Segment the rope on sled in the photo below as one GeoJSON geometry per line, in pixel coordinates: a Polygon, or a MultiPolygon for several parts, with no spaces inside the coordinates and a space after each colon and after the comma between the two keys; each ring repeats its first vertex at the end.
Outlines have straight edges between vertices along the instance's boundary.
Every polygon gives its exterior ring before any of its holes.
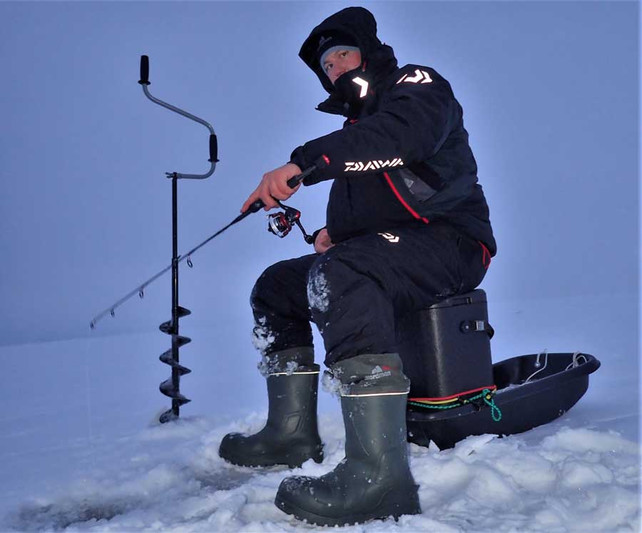
{"type": "Polygon", "coordinates": [[[476,389],[457,394],[452,396],[440,398],[409,398],[408,403],[413,406],[430,409],[450,409],[460,407],[471,403],[479,405],[483,403],[487,405],[491,408],[491,415],[494,422],[499,422],[502,417],[501,411],[494,401],[494,395],[497,388],[494,384],[493,386],[476,389]]]}
{"type": "Polygon", "coordinates": [[[500,409],[495,403],[493,398],[494,392],[492,393],[488,388],[483,391],[484,404],[485,402],[491,409],[491,415],[494,422],[499,422],[502,418],[502,414],[500,409]]]}

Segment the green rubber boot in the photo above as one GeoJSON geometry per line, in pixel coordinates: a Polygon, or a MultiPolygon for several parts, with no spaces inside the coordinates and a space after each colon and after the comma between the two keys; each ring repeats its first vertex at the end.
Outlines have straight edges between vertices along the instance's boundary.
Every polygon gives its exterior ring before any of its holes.
{"type": "Polygon", "coordinates": [[[279,465],[286,465],[292,468],[300,466],[310,458],[319,464],[323,459],[323,446],[318,432],[317,415],[317,402],[319,366],[313,364],[307,367],[300,366],[294,371],[267,374],[267,385],[269,405],[267,422],[264,428],[255,434],[247,436],[237,433],[230,433],[223,438],[219,448],[219,455],[225,460],[235,465],[253,467],[265,467],[279,465]]]}
{"type": "Polygon", "coordinates": [[[352,359],[341,363],[341,380],[344,384],[341,401],[343,417],[346,431],[345,458],[334,470],[318,478],[295,476],[284,479],[277,492],[275,503],[281,510],[309,523],[325,526],[339,526],[404,515],[421,513],[417,487],[409,469],[406,435],[406,408],[408,381],[402,373],[400,360],[396,354],[358,356],[362,360],[354,362],[361,367],[363,362],[372,371],[356,376],[350,369],[352,359]]]}

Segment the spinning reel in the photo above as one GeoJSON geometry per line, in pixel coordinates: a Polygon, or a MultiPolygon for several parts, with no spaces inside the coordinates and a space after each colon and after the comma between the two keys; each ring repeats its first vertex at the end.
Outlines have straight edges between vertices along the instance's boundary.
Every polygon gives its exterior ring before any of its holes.
{"type": "Polygon", "coordinates": [[[278,204],[284,211],[268,215],[268,231],[273,234],[281,238],[282,238],[289,234],[294,225],[298,226],[302,233],[306,243],[311,244],[314,242],[314,236],[308,235],[300,221],[301,213],[299,210],[285,205],[281,202],[277,200],[278,204]]]}

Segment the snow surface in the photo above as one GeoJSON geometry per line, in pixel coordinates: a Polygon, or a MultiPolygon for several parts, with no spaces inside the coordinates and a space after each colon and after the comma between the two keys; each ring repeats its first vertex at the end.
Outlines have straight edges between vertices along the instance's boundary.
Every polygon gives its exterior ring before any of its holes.
{"type": "MultiPolygon", "coordinates": [[[[259,357],[251,346],[250,308],[247,319],[216,326],[191,326],[187,317],[181,331],[194,339],[181,350],[181,362],[194,371],[182,380],[182,391],[194,401],[183,407],[180,421],[158,425],[156,416],[170,404],[156,388],[170,373],[156,356],[166,349],[169,338],[156,330],[128,335],[97,336],[110,325],[101,323],[95,335],[86,339],[0,347],[0,362],[4,367],[0,444],[0,531],[149,531],[268,532],[324,529],[300,523],[274,507],[273,500],[280,481],[289,474],[321,475],[333,468],[343,457],[344,432],[337,398],[320,391],[320,431],[327,457],[320,466],[310,461],[295,471],[277,468],[258,471],[226,465],[216,454],[221,438],[229,431],[253,432],[262,426],[266,411],[265,384],[255,365],[259,357]]],[[[423,514],[339,529],[347,531],[547,531],[640,531],[638,416],[636,358],[621,336],[600,334],[592,325],[598,309],[604,332],[618,328],[604,321],[600,301],[530,302],[523,312],[526,328],[550,332],[545,321],[564,318],[570,331],[582,323],[587,336],[573,346],[559,346],[560,338],[550,338],[549,352],[585,350],[601,359],[603,366],[592,376],[589,391],[572,410],[554,422],[522,434],[503,438],[487,435],[468,438],[449,451],[410,445],[411,467],[418,485],[423,514]]],[[[520,351],[524,337],[515,321],[512,334],[500,328],[515,307],[495,303],[491,311],[498,334],[494,346],[495,360],[540,350],[520,351]]]]}

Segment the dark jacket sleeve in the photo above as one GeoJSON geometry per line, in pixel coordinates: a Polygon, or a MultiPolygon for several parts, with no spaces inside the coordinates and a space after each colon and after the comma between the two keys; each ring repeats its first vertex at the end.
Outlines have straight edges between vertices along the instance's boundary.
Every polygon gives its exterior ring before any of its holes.
{"type": "Polygon", "coordinates": [[[355,172],[347,169],[356,167],[350,163],[363,162],[365,167],[369,161],[385,162],[400,158],[404,166],[427,159],[436,153],[443,144],[457,121],[457,106],[449,83],[430,68],[409,65],[397,71],[398,76],[383,96],[379,109],[374,113],[345,128],[308,142],[293,152],[291,160],[303,168],[308,167],[324,156],[330,162],[303,182],[308,185],[329,179],[380,171],[378,166],[355,172]],[[431,81],[417,82],[402,81],[395,83],[405,75],[414,80],[416,69],[429,74],[431,81]]]}

